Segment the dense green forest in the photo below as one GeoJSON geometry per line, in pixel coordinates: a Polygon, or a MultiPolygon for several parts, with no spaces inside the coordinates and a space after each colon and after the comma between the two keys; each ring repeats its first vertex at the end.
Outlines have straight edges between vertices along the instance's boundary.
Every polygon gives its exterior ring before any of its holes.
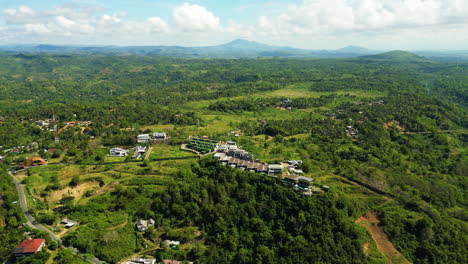
{"type": "MultiPolygon", "coordinates": [[[[57,234],[64,231],[64,243],[113,264],[139,252],[161,259],[191,260],[200,263],[392,263],[385,254],[378,250],[369,233],[354,221],[369,211],[376,212],[383,230],[398,251],[411,263],[468,263],[466,251],[468,166],[468,64],[457,62],[436,62],[407,53],[395,52],[380,55],[349,59],[191,59],[138,56],[20,54],[0,53],[0,155],[5,169],[21,163],[29,156],[40,156],[49,160],[50,165],[18,173],[17,177],[24,183],[34,216],[57,234]],[[299,158],[304,175],[315,179],[314,186],[329,185],[330,192],[306,197],[281,183],[280,179],[220,166],[210,157],[165,163],[157,159],[190,156],[180,149],[180,144],[187,143],[189,136],[206,136],[220,141],[233,140],[263,162],[276,163],[299,158]],[[146,160],[112,159],[107,155],[110,148],[117,146],[128,149],[135,146],[138,133],[167,132],[171,139],[169,144],[153,145],[154,150],[146,160]],[[52,118],[53,113],[57,117],[60,141],[55,143],[51,125],[38,126],[36,121],[52,118]],[[136,220],[154,218],[157,224],[144,233],[135,231],[136,220]],[[81,222],[78,227],[67,231],[60,228],[59,222],[66,216],[81,222]],[[180,240],[183,244],[179,250],[160,248],[160,242],[166,239],[180,240]],[[70,121],[92,121],[86,125],[66,125],[70,121]],[[370,242],[368,251],[362,248],[370,242]]],[[[1,172],[0,203],[1,259],[7,259],[12,249],[25,235],[16,228],[23,220],[18,206],[11,203],[18,199],[9,175],[1,172]]],[[[59,247],[43,257],[66,263],[81,263],[69,250],[59,247]]]]}

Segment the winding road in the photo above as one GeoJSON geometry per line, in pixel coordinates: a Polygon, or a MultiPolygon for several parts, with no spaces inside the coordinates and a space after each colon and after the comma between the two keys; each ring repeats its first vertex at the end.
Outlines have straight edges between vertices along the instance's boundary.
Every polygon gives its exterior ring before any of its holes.
{"type": "MultiPolygon", "coordinates": [[[[16,188],[18,192],[20,205],[23,213],[27,221],[27,225],[32,228],[40,230],[48,233],[53,240],[65,247],[62,240],[46,227],[38,223],[31,214],[28,209],[27,204],[26,198],[24,193],[24,189],[20,181],[14,176],[13,171],[15,170],[8,169],[8,173],[12,178],[15,184],[16,188]]],[[[84,258],[89,262],[95,264],[101,264],[106,263],[94,258],[89,257],[81,254],[79,252],[76,248],[71,247],[67,247],[67,248],[84,258]]]]}

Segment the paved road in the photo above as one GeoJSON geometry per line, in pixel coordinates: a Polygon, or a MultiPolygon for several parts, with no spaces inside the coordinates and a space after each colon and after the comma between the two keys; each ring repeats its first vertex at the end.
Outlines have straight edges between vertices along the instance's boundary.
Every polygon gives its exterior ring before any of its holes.
{"type": "MultiPolygon", "coordinates": [[[[19,195],[20,205],[27,221],[27,225],[31,227],[48,233],[52,239],[62,245],[63,245],[63,241],[58,237],[54,233],[44,226],[38,223],[31,214],[28,209],[23,187],[19,180],[13,175],[12,170],[8,170],[8,174],[12,177],[19,195]]],[[[100,264],[105,263],[95,258],[91,258],[80,254],[78,250],[72,247],[67,247],[76,254],[78,254],[85,258],[89,262],[95,264],[100,264]]]]}

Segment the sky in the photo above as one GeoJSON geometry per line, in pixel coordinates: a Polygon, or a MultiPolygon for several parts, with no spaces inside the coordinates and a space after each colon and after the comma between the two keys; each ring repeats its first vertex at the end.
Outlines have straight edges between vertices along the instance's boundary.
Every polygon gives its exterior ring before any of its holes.
{"type": "Polygon", "coordinates": [[[225,0],[27,0],[0,0],[0,45],[15,44],[98,45],[140,46],[150,45],[208,46],[221,44],[237,39],[245,39],[272,45],[288,46],[306,49],[335,49],[350,45],[355,45],[375,49],[434,50],[468,50],[468,0],[273,0],[269,1],[225,0]]]}

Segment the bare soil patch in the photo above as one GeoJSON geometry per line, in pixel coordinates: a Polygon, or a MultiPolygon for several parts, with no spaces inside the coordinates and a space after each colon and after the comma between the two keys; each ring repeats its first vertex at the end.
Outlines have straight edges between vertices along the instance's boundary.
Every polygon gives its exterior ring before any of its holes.
{"type": "Polygon", "coordinates": [[[75,201],[80,199],[86,192],[87,191],[96,187],[99,187],[99,183],[94,181],[92,182],[87,182],[80,184],[74,188],[68,187],[65,188],[51,193],[48,198],[50,202],[56,202],[63,198],[65,196],[73,196],[75,199],[75,201]]]}
{"type": "MultiPolygon", "coordinates": [[[[387,259],[387,263],[394,264],[411,264],[411,262],[409,261],[397,250],[384,232],[382,228],[377,225],[381,222],[380,221],[377,216],[376,212],[371,211],[360,217],[355,221],[365,228],[371,235],[376,244],[378,249],[385,257],[387,259]]],[[[364,250],[366,250],[365,245],[369,243],[364,244],[364,250]]]]}
{"type": "Polygon", "coordinates": [[[393,121],[385,122],[384,124],[384,128],[388,130],[388,129],[392,129],[395,128],[399,131],[403,131],[406,130],[402,127],[401,127],[399,122],[395,120],[391,120],[393,121]]]}

